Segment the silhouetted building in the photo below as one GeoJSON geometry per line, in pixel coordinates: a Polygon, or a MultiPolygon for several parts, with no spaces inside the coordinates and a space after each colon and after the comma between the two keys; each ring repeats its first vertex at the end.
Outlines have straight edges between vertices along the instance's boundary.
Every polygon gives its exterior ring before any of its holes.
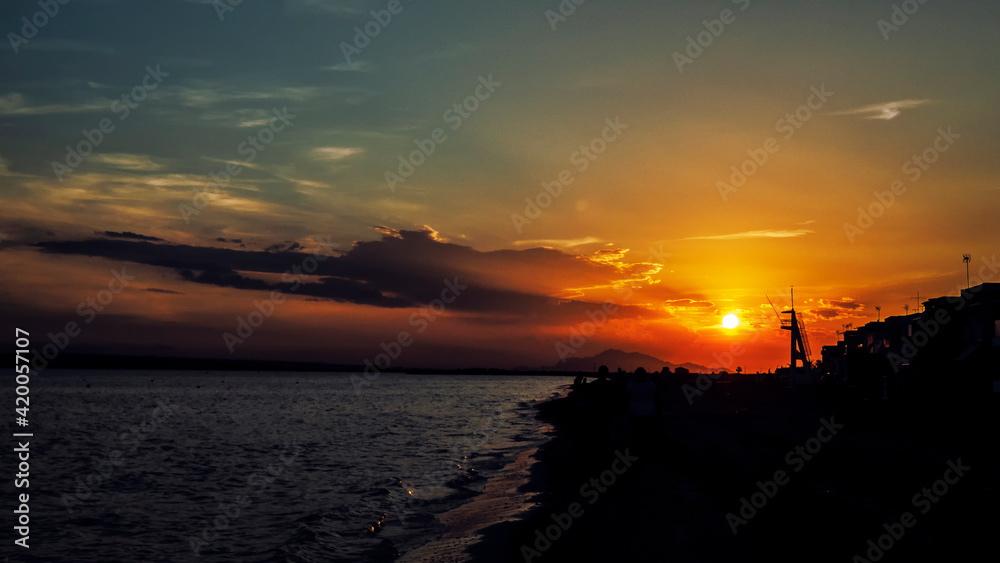
{"type": "Polygon", "coordinates": [[[822,366],[822,370],[821,377],[823,382],[833,382],[838,383],[846,380],[845,346],[842,340],[835,345],[831,345],[823,346],[821,350],[822,366]]]}
{"type": "Polygon", "coordinates": [[[882,397],[883,388],[890,398],[944,393],[976,394],[996,392],[1000,386],[1000,283],[986,283],[963,291],[961,295],[940,297],[924,301],[924,312],[890,317],[846,332],[836,346],[824,346],[822,351],[824,375],[835,382],[845,382],[860,389],[866,398],[882,397]]]}

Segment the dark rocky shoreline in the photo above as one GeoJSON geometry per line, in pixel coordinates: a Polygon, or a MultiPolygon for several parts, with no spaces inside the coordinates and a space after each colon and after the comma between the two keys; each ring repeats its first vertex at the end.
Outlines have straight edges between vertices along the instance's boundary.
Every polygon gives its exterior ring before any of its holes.
{"type": "Polygon", "coordinates": [[[1000,519],[1000,458],[996,433],[1000,429],[996,397],[970,401],[942,395],[930,405],[834,400],[812,387],[789,389],[782,383],[719,382],[689,403],[681,391],[682,381],[669,381],[659,386],[661,410],[652,446],[636,442],[614,386],[585,388],[539,406],[539,417],[556,428],[555,437],[537,452],[530,480],[522,490],[538,492],[538,505],[520,521],[497,524],[484,530],[483,539],[469,550],[476,562],[633,561],[909,561],[936,558],[951,561],[995,561],[993,534],[1000,519]],[[936,482],[940,493],[946,477],[953,482],[942,496],[933,494],[936,482]],[[626,468],[620,458],[625,452],[639,459],[626,468]]]}

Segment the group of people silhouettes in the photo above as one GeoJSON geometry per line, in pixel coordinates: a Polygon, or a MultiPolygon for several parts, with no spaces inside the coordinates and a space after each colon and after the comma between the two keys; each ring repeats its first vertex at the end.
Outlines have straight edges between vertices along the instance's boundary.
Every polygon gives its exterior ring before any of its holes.
{"type": "Polygon", "coordinates": [[[666,395],[670,381],[669,367],[653,376],[640,366],[632,374],[620,370],[612,374],[603,364],[598,370],[596,378],[588,383],[585,374],[578,375],[574,381],[573,390],[577,408],[583,411],[584,416],[595,432],[606,433],[614,443],[631,446],[638,455],[649,454],[657,449],[661,434],[660,428],[665,414],[666,395]]]}

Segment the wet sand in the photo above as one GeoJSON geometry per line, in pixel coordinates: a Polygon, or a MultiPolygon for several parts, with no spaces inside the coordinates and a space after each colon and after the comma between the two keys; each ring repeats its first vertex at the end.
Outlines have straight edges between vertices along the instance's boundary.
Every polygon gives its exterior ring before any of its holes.
{"type": "Polygon", "coordinates": [[[518,521],[499,523],[484,529],[482,541],[469,546],[473,561],[489,562],[530,561],[876,561],[909,561],[936,558],[951,561],[994,561],[994,535],[1000,516],[997,399],[990,397],[977,403],[941,401],[926,405],[826,400],[811,388],[786,389],[784,385],[717,382],[689,405],[676,380],[661,387],[663,411],[651,439],[644,443],[623,415],[610,389],[551,401],[540,406],[540,416],[556,426],[556,437],[537,451],[530,478],[519,493],[537,493],[538,505],[518,521]],[[640,458],[626,469],[616,451],[640,458]]]}
{"type": "Polygon", "coordinates": [[[449,528],[444,537],[423,546],[403,556],[399,561],[406,562],[431,561],[454,563],[464,563],[473,560],[467,550],[479,541],[478,531],[488,526],[516,520],[535,505],[533,500],[537,493],[519,491],[529,479],[537,448],[522,452],[506,467],[500,475],[490,480],[482,494],[473,498],[469,503],[461,505],[439,516],[438,520],[449,528]]]}

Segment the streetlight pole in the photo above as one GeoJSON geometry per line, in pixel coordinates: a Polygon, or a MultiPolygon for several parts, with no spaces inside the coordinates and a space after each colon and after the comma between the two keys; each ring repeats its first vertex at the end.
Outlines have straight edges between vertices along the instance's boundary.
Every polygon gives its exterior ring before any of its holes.
{"type": "Polygon", "coordinates": [[[971,255],[969,254],[964,254],[963,256],[963,260],[966,265],[967,269],[967,289],[971,288],[969,273],[969,264],[971,261],[971,255]]]}

